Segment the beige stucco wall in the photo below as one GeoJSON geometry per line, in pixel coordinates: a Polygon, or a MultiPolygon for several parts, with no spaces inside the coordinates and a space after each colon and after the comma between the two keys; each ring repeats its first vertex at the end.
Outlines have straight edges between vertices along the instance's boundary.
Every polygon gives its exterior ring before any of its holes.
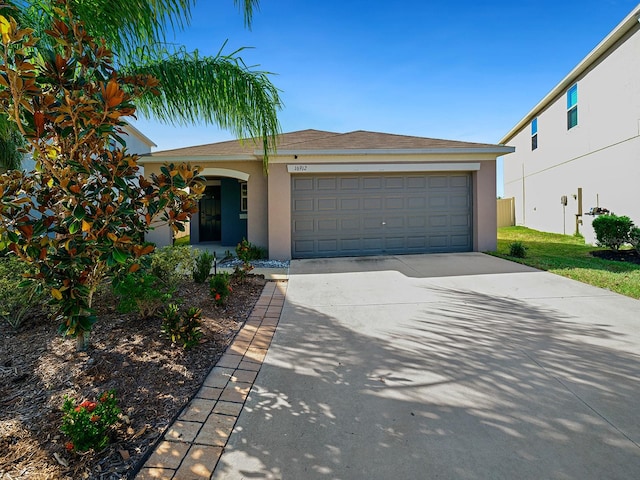
{"type": "MultiPolygon", "coordinates": [[[[578,78],[578,125],[568,131],[566,123],[566,90],[538,114],[538,149],[531,151],[530,122],[507,143],[516,147],[516,152],[504,157],[504,197],[516,197],[516,223],[544,231],[573,234],[575,229],[575,216],[578,206],[574,197],[581,186],[583,193],[583,208],[585,212],[598,205],[607,208],[619,215],[627,215],[640,225],[640,190],[637,183],[640,178],[640,25],[636,24],[631,31],[604,57],[578,78]],[[564,209],[559,200],[566,194],[569,204],[564,209]]],[[[585,224],[580,230],[587,240],[593,240],[593,232],[586,217],[585,224]]]]}
{"type": "Polygon", "coordinates": [[[473,181],[474,216],[473,220],[474,230],[474,251],[494,251],[497,247],[497,221],[496,198],[496,160],[491,161],[485,161],[481,163],[481,168],[472,175],[473,181]]]}
{"type": "Polygon", "coordinates": [[[291,258],[291,176],[287,171],[286,165],[273,162],[269,167],[268,186],[268,204],[269,210],[268,215],[270,220],[268,245],[269,255],[271,259],[275,259],[286,260],[291,258]]]}

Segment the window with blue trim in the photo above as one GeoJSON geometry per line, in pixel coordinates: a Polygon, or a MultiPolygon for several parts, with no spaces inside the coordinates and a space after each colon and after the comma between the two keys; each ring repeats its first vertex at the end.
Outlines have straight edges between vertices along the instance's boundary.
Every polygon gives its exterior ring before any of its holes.
{"type": "Polygon", "coordinates": [[[531,149],[533,150],[537,149],[538,145],[538,135],[537,118],[534,118],[531,123],[531,149]]]}
{"type": "Polygon", "coordinates": [[[567,129],[570,129],[578,125],[578,86],[579,85],[575,84],[568,90],[567,95],[567,129]]]}

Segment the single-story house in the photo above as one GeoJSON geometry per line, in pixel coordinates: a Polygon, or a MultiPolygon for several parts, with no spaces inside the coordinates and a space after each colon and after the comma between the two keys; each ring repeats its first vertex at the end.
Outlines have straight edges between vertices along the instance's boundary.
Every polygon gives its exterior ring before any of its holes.
{"type": "Polygon", "coordinates": [[[590,52],[563,78],[515,125],[504,136],[499,142],[515,146],[516,152],[504,160],[504,195],[515,199],[516,224],[543,231],[571,234],[577,232],[583,235],[588,243],[595,243],[595,236],[591,223],[594,214],[605,209],[620,215],[626,215],[640,225],[640,191],[638,187],[640,176],[640,3],[590,52]]]}
{"type": "MultiPolygon", "coordinates": [[[[200,166],[208,183],[198,211],[189,224],[191,244],[218,242],[222,245],[234,246],[245,237],[254,244],[268,249],[270,259],[279,259],[442,252],[486,251],[496,249],[496,158],[515,150],[508,146],[445,140],[362,131],[343,133],[313,130],[305,130],[279,135],[276,152],[270,152],[268,174],[264,173],[262,144],[253,140],[230,141],[157,152],[140,159],[147,173],[158,172],[163,163],[189,162],[200,166]]],[[[147,238],[159,245],[170,245],[173,239],[168,228],[159,226],[147,238]]]]}

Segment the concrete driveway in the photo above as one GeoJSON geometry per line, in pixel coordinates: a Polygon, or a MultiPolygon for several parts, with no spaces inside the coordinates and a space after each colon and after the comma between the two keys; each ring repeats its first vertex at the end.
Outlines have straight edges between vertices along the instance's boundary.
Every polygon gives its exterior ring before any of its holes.
{"type": "Polygon", "coordinates": [[[640,302],[613,293],[481,254],[455,254],[293,261],[285,306],[271,348],[213,476],[220,479],[623,479],[640,478],[640,302]]]}

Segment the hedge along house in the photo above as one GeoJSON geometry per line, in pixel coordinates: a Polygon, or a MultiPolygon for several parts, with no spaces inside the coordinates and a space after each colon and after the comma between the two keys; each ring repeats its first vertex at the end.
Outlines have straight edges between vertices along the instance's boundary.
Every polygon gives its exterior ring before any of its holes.
{"type": "MultiPolygon", "coordinates": [[[[496,157],[515,151],[511,147],[361,131],[342,133],[312,130],[305,130],[279,135],[276,152],[270,154],[268,175],[264,175],[262,143],[251,140],[222,142],[153,153],[141,160],[147,173],[158,172],[163,163],[189,162],[200,166],[208,184],[197,214],[190,220],[191,244],[218,242],[222,245],[234,246],[244,237],[254,244],[268,249],[270,258],[279,259],[419,253],[481,251],[496,249],[496,157]]],[[[173,240],[167,227],[157,227],[147,238],[159,245],[169,245],[173,240]]]]}

